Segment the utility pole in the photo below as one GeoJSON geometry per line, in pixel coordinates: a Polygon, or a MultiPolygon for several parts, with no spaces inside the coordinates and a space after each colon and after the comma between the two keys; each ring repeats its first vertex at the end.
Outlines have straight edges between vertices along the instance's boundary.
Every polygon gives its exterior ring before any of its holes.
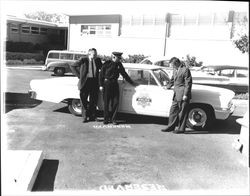
{"type": "Polygon", "coordinates": [[[163,54],[165,57],[166,53],[167,41],[167,37],[169,37],[170,20],[171,16],[168,12],[166,15],[166,17],[165,22],[166,20],[166,25],[164,26],[166,26],[165,30],[164,43],[164,54],[163,54]]]}

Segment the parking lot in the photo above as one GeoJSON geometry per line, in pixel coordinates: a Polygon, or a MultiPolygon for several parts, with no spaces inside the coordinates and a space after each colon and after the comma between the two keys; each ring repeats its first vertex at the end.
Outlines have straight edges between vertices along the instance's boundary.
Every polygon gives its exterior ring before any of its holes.
{"type": "MultiPolygon", "coordinates": [[[[40,70],[7,68],[6,73],[7,78],[5,95],[5,112],[3,117],[7,125],[7,148],[13,150],[42,150],[45,155],[45,162],[39,173],[39,179],[32,190],[98,190],[105,185],[140,184],[157,184],[163,186],[168,190],[180,191],[187,190],[208,190],[215,191],[246,190],[248,186],[248,168],[246,164],[246,158],[232,148],[233,141],[239,137],[240,125],[236,123],[236,119],[242,117],[246,111],[248,101],[236,101],[237,107],[232,116],[224,121],[216,121],[212,129],[207,131],[193,131],[188,128],[186,134],[180,134],[164,133],[159,131],[167,125],[167,119],[153,117],[119,114],[121,124],[117,126],[103,126],[102,122],[91,122],[83,125],[81,118],[70,114],[66,105],[62,103],[58,104],[31,99],[28,95],[29,83],[32,79],[39,79],[53,77],[50,72],[40,70]]],[[[102,118],[102,112],[98,116],[102,118]]]]}

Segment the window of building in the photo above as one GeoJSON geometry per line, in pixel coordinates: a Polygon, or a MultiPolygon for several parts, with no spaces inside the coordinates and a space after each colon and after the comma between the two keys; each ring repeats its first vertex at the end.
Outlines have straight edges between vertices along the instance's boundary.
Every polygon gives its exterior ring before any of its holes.
{"type": "Polygon", "coordinates": [[[143,23],[142,19],[144,18],[140,15],[141,16],[132,16],[131,21],[131,25],[142,25],[143,23]]]}
{"type": "Polygon", "coordinates": [[[11,24],[10,29],[12,33],[18,33],[19,31],[19,26],[16,24],[11,24]]]}
{"type": "Polygon", "coordinates": [[[73,54],[65,53],[61,53],[60,58],[60,59],[73,60],[73,54]]]}
{"type": "Polygon", "coordinates": [[[111,25],[81,25],[81,35],[85,35],[102,36],[111,36],[111,25]]]}
{"type": "Polygon", "coordinates": [[[216,13],[215,12],[214,17],[213,23],[216,25],[225,25],[227,21],[228,13],[216,13]]]}
{"type": "Polygon", "coordinates": [[[185,15],[184,18],[184,24],[187,25],[196,25],[197,23],[197,16],[195,15],[185,15]]]}
{"type": "Polygon", "coordinates": [[[47,33],[48,29],[46,28],[40,28],[40,34],[43,35],[47,35],[47,33]]]}
{"type": "Polygon", "coordinates": [[[151,15],[143,15],[143,25],[153,25],[154,23],[155,17],[151,15]]]}
{"type": "Polygon", "coordinates": [[[30,32],[30,26],[26,25],[23,25],[22,28],[22,33],[29,34],[30,32]]]}
{"type": "Polygon", "coordinates": [[[182,20],[182,15],[173,15],[175,14],[171,15],[171,21],[172,25],[182,25],[183,19],[182,20]]]}
{"type": "Polygon", "coordinates": [[[199,17],[199,24],[202,25],[211,25],[212,23],[212,14],[200,14],[199,17]]]}
{"type": "Polygon", "coordinates": [[[154,20],[154,24],[157,25],[161,25],[165,24],[165,16],[157,16],[159,15],[155,16],[154,20]]]}
{"type": "Polygon", "coordinates": [[[39,27],[31,27],[31,33],[34,34],[39,34],[39,27]]]}

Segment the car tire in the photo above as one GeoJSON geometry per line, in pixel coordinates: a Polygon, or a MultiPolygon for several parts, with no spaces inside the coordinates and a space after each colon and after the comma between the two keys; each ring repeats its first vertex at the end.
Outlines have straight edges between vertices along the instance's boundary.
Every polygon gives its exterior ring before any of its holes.
{"type": "Polygon", "coordinates": [[[192,129],[200,131],[203,130],[207,130],[210,126],[211,128],[212,123],[214,120],[214,114],[213,109],[211,106],[207,105],[190,105],[187,116],[187,126],[192,129]]]}
{"type": "Polygon", "coordinates": [[[54,70],[54,74],[57,76],[63,76],[65,72],[65,68],[57,67],[59,68],[55,68],[54,70]]]}
{"type": "Polygon", "coordinates": [[[68,104],[68,108],[71,114],[75,115],[76,116],[81,116],[82,112],[82,109],[80,99],[73,99],[71,100],[70,100],[68,104]]]}

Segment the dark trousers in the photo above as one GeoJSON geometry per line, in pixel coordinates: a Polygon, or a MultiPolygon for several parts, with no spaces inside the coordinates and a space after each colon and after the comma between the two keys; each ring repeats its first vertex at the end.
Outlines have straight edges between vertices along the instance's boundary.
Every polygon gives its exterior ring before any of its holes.
{"type": "Polygon", "coordinates": [[[93,118],[97,117],[96,116],[96,108],[98,97],[98,80],[95,78],[88,78],[85,84],[81,90],[80,91],[80,96],[82,107],[82,116],[84,119],[88,117],[93,118]],[[89,96],[89,100],[88,102],[88,98],[89,96]]]}
{"type": "Polygon", "coordinates": [[[167,129],[174,130],[177,125],[179,130],[185,131],[187,118],[188,112],[188,110],[189,100],[185,101],[179,101],[173,100],[170,110],[168,126],[167,125],[167,129]]]}
{"type": "Polygon", "coordinates": [[[115,121],[116,119],[117,114],[119,105],[119,85],[117,81],[114,81],[106,80],[104,83],[103,100],[104,98],[104,121],[108,122],[109,120],[109,116],[111,117],[111,121],[115,121]],[[110,111],[109,113],[109,108],[111,105],[111,113],[110,111]],[[110,115],[108,114],[110,113],[110,115]]]}

